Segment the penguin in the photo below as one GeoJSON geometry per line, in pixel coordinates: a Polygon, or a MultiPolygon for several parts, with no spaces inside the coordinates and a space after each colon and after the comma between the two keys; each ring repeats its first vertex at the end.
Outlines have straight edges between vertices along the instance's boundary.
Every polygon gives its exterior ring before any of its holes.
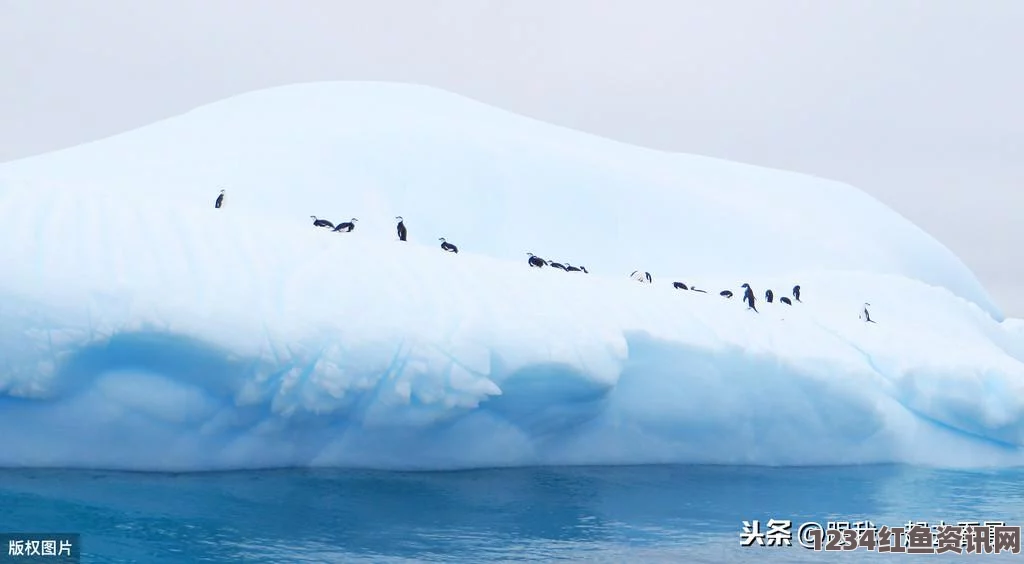
{"type": "Polygon", "coordinates": [[[560,263],[556,262],[551,262],[550,261],[549,266],[560,269],[564,271],[567,271],[567,267],[564,265],[560,263]]]}
{"type": "Polygon", "coordinates": [[[565,265],[566,267],[566,271],[573,272],[580,272],[581,270],[579,267],[573,266],[567,262],[565,265]]]}
{"type": "Polygon", "coordinates": [[[358,221],[357,218],[352,218],[350,222],[339,223],[333,230],[335,232],[350,232],[354,230],[355,224],[358,221]]]}
{"type": "Polygon", "coordinates": [[[707,293],[705,290],[699,289],[694,286],[691,286],[689,290],[701,293],[707,293]]]}
{"type": "Polygon", "coordinates": [[[334,228],[334,224],[327,220],[319,219],[315,216],[309,216],[314,220],[313,225],[317,227],[334,228]]]}
{"type": "Polygon", "coordinates": [[[870,314],[868,308],[872,304],[865,302],[863,308],[861,315],[858,317],[868,323],[877,323],[870,318],[870,314]]]}
{"type": "Polygon", "coordinates": [[[642,273],[638,271],[634,271],[630,276],[634,279],[642,283],[652,283],[652,275],[648,272],[644,272],[642,273]]]}
{"type": "Polygon", "coordinates": [[[801,301],[800,297],[801,289],[800,285],[795,285],[792,292],[794,298],[797,302],[801,301]]]}
{"type": "Polygon", "coordinates": [[[773,303],[774,295],[773,291],[769,288],[766,292],[765,297],[765,301],[768,303],[773,303]]]}
{"type": "Polygon", "coordinates": [[[458,254],[458,248],[454,244],[448,243],[444,237],[438,238],[441,242],[441,248],[445,251],[454,253],[458,254]]]}
{"type": "Polygon", "coordinates": [[[407,228],[405,227],[403,218],[400,216],[396,216],[398,223],[396,227],[397,234],[400,241],[407,241],[407,228]]]}
{"type": "Polygon", "coordinates": [[[792,302],[789,297],[784,296],[780,298],[780,302],[787,305],[792,305],[792,302]]]}
{"type": "Polygon", "coordinates": [[[732,298],[734,293],[728,290],[723,290],[725,291],[720,292],[720,296],[722,296],[728,299],[732,298]]]}
{"type": "Polygon", "coordinates": [[[681,282],[673,282],[673,287],[676,289],[687,290],[689,289],[686,284],[685,284],[681,282]]]}
{"type": "Polygon", "coordinates": [[[215,208],[218,209],[222,207],[224,200],[225,194],[225,190],[222,189],[216,199],[215,204],[215,208]]]}
{"type": "Polygon", "coordinates": [[[544,259],[538,257],[531,253],[527,253],[529,256],[528,263],[530,267],[541,268],[548,264],[544,259]]]}
{"type": "Polygon", "coordinates": [[[758,312],[755,306],[756,299],[755,299],[753,291],[748,283],[744,283],[741,287],[745,288],[743,299],[748,305],[748,309],[752,309],[753,311],[758,312]]]}

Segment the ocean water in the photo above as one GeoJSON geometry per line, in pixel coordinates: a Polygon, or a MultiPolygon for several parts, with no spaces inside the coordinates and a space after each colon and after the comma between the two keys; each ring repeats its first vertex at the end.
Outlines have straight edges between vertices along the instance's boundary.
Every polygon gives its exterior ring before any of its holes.
{"type": "MultiPolygon", "coordinates": [[[[1013,526],[1024,523],[1024,470],[956,471],[899,466],[820,468],[781,468],[682,466],[505,469],[423,473],[338,470],[288,470],[173,474],[70,470],[0,470],[0,531],[43,532],[60,531],[81,533],[82,562],[190,563],[195,562],[466,562],[517,561],[662,562],[749,562],[862,561],[909,557],[871,552],[821,553],[798,547],[742,547],[739,543],[743,520],[790,519],[793,523],[870,520],[876,525],[900,526],[909,521],[1002,521],[1013,526]]],[[[1014,557],[1006,553],[988,558],[1014,557]]]]}

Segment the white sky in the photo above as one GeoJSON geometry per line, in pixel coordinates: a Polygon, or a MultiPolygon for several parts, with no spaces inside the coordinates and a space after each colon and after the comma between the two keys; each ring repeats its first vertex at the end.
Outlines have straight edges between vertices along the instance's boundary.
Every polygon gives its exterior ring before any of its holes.
{"type": "Polygon", "coordinates": [[[702,154],[814,174],[851,183],[879,198],[944,242],[976,272],[1008,315],[1024,316],[1024,295],[1017,291],[1024,264],[1017,245],[1024,235],[1024,0],[628,0],[360,0],[89,0],[0,0],[0,161],[65,147],[145,124],[233,94],[296,81],[343,79],[391,80],[429,84],[546,121],[649,147],[702,154]]]}

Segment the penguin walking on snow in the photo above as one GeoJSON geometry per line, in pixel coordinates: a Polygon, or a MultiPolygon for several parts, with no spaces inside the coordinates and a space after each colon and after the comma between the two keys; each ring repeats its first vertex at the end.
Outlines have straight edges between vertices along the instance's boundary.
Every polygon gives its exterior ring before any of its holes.
{"type": "Polygon", "coordinates": [[[784,296],[780,298],[780,302],[787,305],[792,305],[792,302],[789,297],[784,296]]]}
{"type": "Polygon", "coordinates": [[[686,284],[685,284],[681,282],[673,282],[673,287],[676,289],[684,290],[688,290],[689,289],[686,284]]]}
{"type": "Polygon", "coordinates": [[[773,303],[774,295],[773,291],[769,288],[766,292],[765,297],[765,301],[768,303],[773,303]]]}
{"type": "Polygon", "coordinates": [[[215,201],[215,209],[218,209],[222,207],[224,200],[225,194],[225,190],[221,189],[219,194],[215,201]]]}
{"type": "Polygon", "coordinates": [[[407,241],[407,229],[401,216],[396,216],[398,223],[396,227],[397,234],[400,241],[407,241]]]}
{"type": "Polygon", "coordinates": [[[800,285],[797,285],[793,287],[793,291],[792,291],[794,299],[798,302],[802,301],[801,300],[800,296],[801,292],[801,289],[800,285]]]}
{"type": "Polygon", "coordinates": [[[333,229],[335,227],[333,223],[327,220],[319,219],[315,216],[310,216],[313,220],[313,226],[333,229]]]}
{"type": "Polygon", "coordinates": [[[877,323],[870,318],[870,314],[868,308],[872,304],[865,302],[863,306],[863,310],[859,317],[863,320],[868,323],[877,323]]]}
{"type": "Polygon", "coordinates": [[[755,299],[753,291],[747,283],[744,283],[741,287],[745,288],[743,299],[747,304],[749,309],[752,309],[753,311],[758,312],[755,306],[755,299]]]}
{"type": "Polygon", "coordinates": [[[445,238],[442,237],[438,239],[441,241],[441,247],[443,251],[451,252],[456,254],[458,253],[458,249],[456,245],[447,242],[445,238]]]}
{"type": "Polygon", "coordinates": [[[547,262],[543,259],[534,255],[535,254],[527,252],[529,257],[528,262],[530,267],[541,268],[547,265],[547,262]]]}
{"type": "Polygon", "coordinates": [[[350,222],[346,222],[340,223],[332,230],[335,232],[345,232],[345,233],[353,231],[355,226],[355,222],[358,222],[357,218],[352,218],[350,222]]]}

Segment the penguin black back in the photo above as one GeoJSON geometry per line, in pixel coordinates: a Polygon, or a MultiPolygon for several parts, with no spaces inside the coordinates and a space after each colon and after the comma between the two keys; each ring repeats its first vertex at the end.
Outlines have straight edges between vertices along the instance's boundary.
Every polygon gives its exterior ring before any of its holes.
{"type": "Polygon", "coordinates": [[[801,286],[799,285],[795,285],[792,292],[793,296],[796,301],[801,301],[800,294],[801,296],[801,286]]]}
{"type": "Polygon", "coordinates": [[[681,282],[673,282],[673,287],[676,289],[687,290],[689,289],[686,284],[685,284],[681,282]]]}
{"type": "Polygon", "coordinates": [[[773,291],[771,289],[767,289],[769,290],[766,290],[765,299],[767,303],[773,303],[774,295],[773,291]]]}
{"type": "Polygon", "coordinates": [[[448,243],[444,237],[438,238],[441,242],[441,248],[447,252],[458,253],[458,248],[454,244],[448,243]]]}
{"type": "Polygon", "coordinates": [[[792,301],[787,297],[784,296],[780,298],[780,302],[787,305],[792,305],[792,301]]]}
{"type": "Polygon", "coordinates": [[[748,300],[753,299],[753,291],[751,287],[750,287],[748,283],[745,283],[741,286],[744,290],[744,294],[743,299],[748,300]]]}
{"type": "Polygon", "coordinates": [[[732,298],[734,293],[728,290],[725,290],[720,292],[720,296],[722,296],[728,298],[732,298]]]}
{"type": "Polygon", "coordinates": [[[753,311],[757,312],[755,304],[756,300],[752,288],[746,283],[741,286],[745,289],[743,299],[748,305],[748,309],[752,309],[753,311]]]}
{"type": "Polygon", "coordinates": [[[335,232],[350,232],[354,230],[355,224],[358,221],[357,218],[353,218],[348,222],[339,223],[333,230],[335,232]]]}
{"type": "Polygon", "coordinates": [[[549,266],[566,271],[568,270],[566,266],[560,263],[556,262],[551,262],[550,261],[549,266]]]}
{"type": "Polygon", "coordinates": [[[333,223],[327,220],[319,219],[315,216],[309,216],[314,220],[313,225],[317,227],[331,228],[335,227],[333,223]]]}
{"type": "Polygon", "coordinates": [[[529,266],[537,268],[543,268],[547,263],[543,258],[538,257],[531,253],[527,253],[529,257],[528,262],[529,266]]]}
{"type": "Polygon", "coordinates": [[[222,207],[224,200],[225,194],[225,190],[221,189],[219,194],[215,201],[215,208],[218,209],[222,207]]]}
{"type": "Polygon", "coordinates": [[[404,223],[404,219],[400,216],[396,216],[398,223],[396,227],[397,234],[400,241],[407,241],[407,229],[404,223]]]}

